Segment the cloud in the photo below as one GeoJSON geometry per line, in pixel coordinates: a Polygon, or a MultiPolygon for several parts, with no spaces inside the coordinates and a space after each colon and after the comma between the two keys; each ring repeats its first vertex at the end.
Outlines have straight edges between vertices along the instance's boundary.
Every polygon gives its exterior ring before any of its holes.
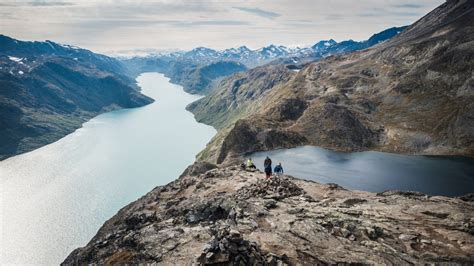
{"type": "Polygon", "coordinates": [[[232,7],[235,9],[237,9],[241,11],[253,14],[259,16],[271,19],[281,16],[282,15],[274,12],[268,11],[258,8],[237,7],[232,7]]]}
{"type": "Polygon", "coordinates": [[[207,21],[198,21],[182,22],[178,22],[173,25],[180,26],[186,26],[184,27],[191,26],[234,26],[251,25],[251,23],[245,21],[231,20],[211,20],[207,21]]]}
{"type": "Polygon", "coordinates": [[[319,40],[332,38],[339,41],[348,39],[361,40],[366,39],[374,33],[393,26],[410,24],[446,0],[393,0],[387,1],[361,0],[356,2],[348,0],[276,0],[272,1],[262,0],[120,0],[0,0],[0,28],[3,34],[25,40],[40,40],[49,39],[63,43],[68,43],[100,52],[112,50],[148,48],[165,49],[191,49],[198,46],[204,46],[219,49],[244,45],[256,48],[270,44],[312,44],[319,40]]]}
{"type": "Polygon", "coordinates": [[[405,4],[396,4],[392,5],[392,7],[399,8],[410,8],[414,9],[423,8],[424,6],[424,5],[412,3],[407,3],[405,4]]]}
{"type": "Polygon", "coordinates": [[[284,26],[291,27],[296,27],[300,28],[303,27],[314,27],[320,25],[320,24],[314,21],[308,20],[302,20],[297,19],[293,20],[286,20],[282,22],[283,27],[284,26]]]}
{"type": "Polygon", "coordinates": [[[390,11],[386,12],[381,12],[383,13],[375,12],[364,12],[356,14],[356,16],[361,17],[385,17],[389,16],[402,17],[420,17],[424,14],[423,13],[413,12],[399,12],[390,11]]]}
{"type": "Polygon", "coordinates": [[[170,28],[178,27],[179,28],[183,28],[213,26],[242,26],[251,25],[251,23],[245,21],[233,20],[202,20],[192,21],[170,20],[129,19],[99,19],[95,20],[91,20],[83,21],[75,27],[82,27],[91,29],[102,30],[110,30],[120,28],[141,28],[149,26],[162,26],[170,28]]]}
{"type": "Polygon", "coordinates": [[[36,1],[32,1],[30,2],[12,2],[0,3],[0,6],[11,7],[47,7],[66,6],[70,6],[74,5],[73,3],[69,2],[62,2],[56,1],[56,2],[36,1]]]}

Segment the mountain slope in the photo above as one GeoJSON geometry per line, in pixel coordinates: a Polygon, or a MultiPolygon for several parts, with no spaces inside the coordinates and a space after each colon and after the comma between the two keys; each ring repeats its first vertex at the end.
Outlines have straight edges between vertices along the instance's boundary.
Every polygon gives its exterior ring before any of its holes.
{"type": "Polygon", "coordinates": [[[242,64],[237,62],[224,60],[220,61],[213,61],[209,62],[203,59],[202,62],[189,60],[185,59],[181,60],[168,55],[164,55],[157,57],[136,57],[128,59],[122,59],[122,63],[127,67],[132,77],[144,72],[159,72],[170,78],[171,82],[181,85],[186,92],[194,94],[205,94],[212,89],[212,83],[220,79],[221,78],[248,69],[242,64]]]}
{"type": "Polygon", "coordinates": [[[204,94],[211,89],[211,84],[221,78],[247,69],[243,64],[231,61],[219,61],[206,64],[195,64],[185,61],[175,61],[177,62],[172,62],[164,72],[169,77],[171,82],[182,85],[186,92],[196,94],[204,94]]]}
{"type": "MultiPolygon", "coordinates": [[[[249,152],[308,144],[339,150],[349,151],[369,149],[403,153],[461,155],[474,155],[474,94],[472,69],[474,65],[474,1],[447,1],[436,9],[390,40],[366,50],[340,56],[332,56],[320,61],[309,64],[286,83],[271,88],[266,95],[258,100],[259,104],[236,123],[229,125],[214,138],[207,148],[200,158],[219,163],[228,162],[244,153],[249,152]]],[[[190,110],[199,110],[198,117],[209,110],[215,111],[216,105],[196,105],[190,110]]],[[[198,102],[205,103],[214,95],[210,95],[198,102]]],[[[234,115],[232,111],[225,114],[230,119],[234,115]]],[[[273,75],[270,67],[265,75],[273,75]]],[[[218,103],[219,98],[212,101],[218,103]]],[[[222,91],[228,90],[223,86],[222,91]]]]}
{"type": "Polygon", "coordinates": [[[259,99],[267,94],[270,89],[279,84],[286,83],[295,74],[285,67],[280,65],[276,66],[262,67],[258,67],[245,72],[238,73],[224,79],[216,85],[217,89],[211,92],[208,96],[190,104],[187,109],[194,113],[197,121],[211,125],[218,129],[220,129],[234,122],[249,113],[259,105],[259,99]]]}
{"type": "Polygon", "coordinates": [[[24,42],[0,35],[0,136],[0,159],[29,151],[55,141],[78,128],[87,120],[101,113],[121,108],[129,108],[141,106],[149,103],[153,100],[141,94],[133,81],[127,77],[125,68],[117,60],[82,49],[61,45],[51,42],[24,42]]]}

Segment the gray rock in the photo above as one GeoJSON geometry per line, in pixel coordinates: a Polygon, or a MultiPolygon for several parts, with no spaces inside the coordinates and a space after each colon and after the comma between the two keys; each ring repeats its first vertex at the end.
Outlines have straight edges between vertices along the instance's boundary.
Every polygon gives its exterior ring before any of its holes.
{"type": "Polygon", "coordinates": [[[417,235],[407,234],[400,234],[398,238],[403,241],[408,241],[415,240],[419,237],[417,235]]]}
{"type": "Polygon", "coordinates": [[[272,209],[277,207],[277,201],[272,199],[268,199],[270,200],[265,200],[264,202],[264,206],[268,209],[272,209]]]}
{"type": "Polygon", "coordinates": [[[366,231],[368,237],[372,240],[376,240],[384,235],[384,230],[381,228],[377,226],[372,226],[374,227],[367,228],[366,231]]]}

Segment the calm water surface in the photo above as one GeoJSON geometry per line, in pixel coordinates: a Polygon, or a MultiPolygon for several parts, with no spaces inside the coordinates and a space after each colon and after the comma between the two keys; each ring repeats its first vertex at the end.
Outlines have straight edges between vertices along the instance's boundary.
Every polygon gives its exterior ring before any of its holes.
{"type": "Polygon", "coordinates": [[[267,155],[272,159],[273,164],[281,162],[286,173],[299,177],[323,183],[336,183],[346,188],[375,192],[381,192],[387,190],[405,190],[418,191],[433,195],[457,196],[469,193],[474,193],[474,158],[468,158],[413,156],[376,152],[367,152],[345,153],[332,151],[310,146],[303,146],[298,148],[260,152],[250,155],[259,169],[263,169],[263,161],[267,155]]]}
{"type": "Polygon", "coordinates": [[[59,264],[75,248],[86,244],[95,234],[101,225],[122,207],[143,195],[156,186],[165,184],[178,177],[185,167],[193,162],[196,154],[203,149],[215,132],[213,128],[196,122],[191,114],[185,110],[185,106],[199,97],[184,93],[181,87],[171,84],[163,75],[155,73],[146,73],[137,78],[143,93],[157,100],[152,104],[139,108],[116,111],[101,115],[84,124],[82,128],[58,141],[31,152],[10,158],[0,163],[0,195],[1,217],[0,264],[59,264]]]}

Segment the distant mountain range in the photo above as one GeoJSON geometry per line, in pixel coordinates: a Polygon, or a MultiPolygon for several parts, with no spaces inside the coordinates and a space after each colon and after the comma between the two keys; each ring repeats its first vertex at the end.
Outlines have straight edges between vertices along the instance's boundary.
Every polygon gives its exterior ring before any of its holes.
{"type": "Polygon", "coordinates": [[[138,56],[130,58],[121,58],[122,62],[129,68],[132,73],[136,75],[145,71],[157,71],[162,73],[171,78],[172,82],[182,85],[187,92],[204,94],[211,90],[211,86],[224,77],[247,69],[266,64],[282,64],[291,65],[299,69],[303,64],[323,58],[328,56],[347,53],[368,48],[374,45],[388,40],[397,34],[403,31],[406,27],[394,27],[373,35],[367,40],[358,42],[351,40],[343,41],[339,43],[331,39],[319,41],[311,47],[301,48],[291,48],[279,45],[270,45],[256,50],[252,50],[245,46],[227,49],[220,51],[204,47],[199,47],[189,51],[152,54],[145,56],[138,56]],[[213,69],[212,71],[202,71],[213,69]]]}
{"type": "Polygon", "coordinates": [[[387,40],[404,30],[406,26],[401,27],[393,27],[373,35],[368,40],[357,42],[359,41],[348,40],[338,43],[332,39],[320,41],[310,47],[299,48],[299,47],[292,48],[280,45],[276,45],[272,44],[255,50],[251,50],[246,46],[241,46],[237,48],[231,48],[223,50],[216,50],[204,47],[199,47],[190,51],[152,54],[144,57],[151,58],[160,58],[168,61],[173,60],[197,62],[203,63],[207,62],[224,61],[235,61],[243,64],[249,67],[253,67],[265,64],[280,58],[285,58],[312,59],[369,48],[374,45],[387,40]]]}
{"type": "Polygon", "coordinates": [[[139,107],[153,101],[139,92],[134,80],[128,76],[127,68],[118,60],[83,49],[67,45],[63,45],[49,41],[41,42],[27,42],[0,35],[0,160],[18,154],[29,151],[55,141],[77,129],[87,120],[101,113],[121,108],[139,107]]]}

